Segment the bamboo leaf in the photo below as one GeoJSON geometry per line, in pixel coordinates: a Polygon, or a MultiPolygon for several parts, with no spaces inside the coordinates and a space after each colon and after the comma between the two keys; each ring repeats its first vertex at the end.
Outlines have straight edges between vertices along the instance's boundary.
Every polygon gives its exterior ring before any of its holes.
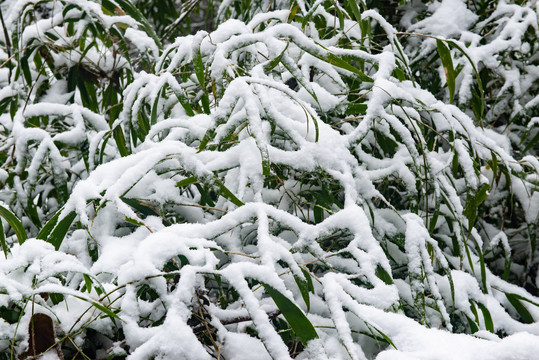
{"type": "Polygon", "coordinates": [[[117,126],[113,131],[113,137],[115,141],[121,156],[124,157],[129,155],[129,152],[127,148],[125,139],[123,131],[121,127],[117,126]]]}
{"type": "Polygon", "coordinates": [[[83,277],[85,284],[85,290],[89,293],[91,292],[92,286],[93,283],[91,278],[88,275],[84,274],[83,273],[83,277]]]}
{"type": "Polygon", "coordinates": [[[267,63],[264,67],[264,71],[267,73],[274,69],[281,61],[282,58],[288,48],[289,44],[289,42],[287,42],[284,49],[283,50],[278,56],[267,63]]]}
{"type": "Polygon", "coordinates": [[[38,234],[36,238],[44,240],[52,244],[58,250],[63,240],[76,216],[76,212],[72,211],[60,220],[58,220],[64,208],[59,209],[55,215],[49,220],[38,234]]]}
{"type": "Polygon", "coordinates": [[[494,333],[494,328],[493,321],[491,315],[489,311],[482,303],[478,303],[478,305],[480,309],[483,314],[484,319],[485,323],[485,328],[490,332],[494,333]]]}
{"type": "Polygon", "coordinates": [[[526,308],[520,301],[522,297],[516,294],[510,293],[505,293],[506,298],[508,299],[511,304],[515,309],[524,323],[529,324],[534,323],[534,319],[527,309],[526,308]]]}
{"type": "Polygon", "coordinates": [[[3,227],[3,224],[0,218],[0,243],[6,259],[7,259],[7,254],[10,252],[8,246],[7,248],[6,240],[3,227]]]}
{"type": "Polygon", "coordinates": [[[376,274],[378,278],[379,278],[385,283],[389,285],[393,284],[394,283],[393,279],[389,273],[380,265],[378,263],[376,270],[376,274]]]}
{"type": "Polygon", "coordinates": [[[324,60],[328,62],[333,65],[337,66],[341,68],[349,71],[358,75],[361,80],[367,82],[375,82],[372,78],[368,76],[352,65],[336,55],[331,53],[328,53],[326,58],[322,60],[324,60]]]}
{"type": "Polygon", "coordinates": [[[74,295],[76,296],[75,297],[87,302],[88,302],[97,309],[101,311],[107,315],[112,318],[119,319],[121,318],[115,313],[111,310],[100,303],[94,300],[89,299],[79,296],[74,295]]]}
{"type": "Polygon", "coordinates": [[[358,4],[356,0],[346,0],[346,4],[351,10],[351,11],[359,25],[360,24],[362,20],[361,19],[361,14],[359,9],[358,4]]]}
{"type": "Polygon", "coordinates": [[[193,67],[198,81],[203,92],[202,98],[201,99],[204,111],[206,114],[210,114],[209,102],[209,98],[208,93],[206,87],[205,74],[204,65],[202,59],[200,50],[200,46],[198,46],[193,49],[193,67]]]}
{"type": "Polygon", "coordinates": [[[455,91],[455,74],[451,54],[448,47],[440,40],[437,39],[437,47],[444,70],[449,91],[450,95],[450,103],[454,103],[453,102],[455,91]]]}
{"type": "Polygon", "coordinates": [[[476,77],[477,83],[477,95],[474,90],[472,93],[473,97],[472,100],[472,104],[475,107],[474,112],[478,121],[479,121],[481,127],[483,127],[482,122],[483,114],[484,116],[485,102],[484,91],[481,78],[479,73],[474,63],[470,57],[463,48],[454,41],[450,40],[447,40],[448,45],[457,49],[467,58],[471,65],[474,71],[476,77]]]}
{"type": "Polygon", "coordinates": [[[312,324],[298,306],[281,293],[265,283],[262,284],[267,292],[272,298],[283,315],[303,344],[306,345],[310,340],[318,338],[318,336],[312,324]]]}
{"type": "Polygon", "coordinates": [[[176,187],[185,187],[192,184],[199,182],[205,183],[207,185],[216,187],[219,194],[229,200],[237,206],[241,206],[245,204],[235,196],[217,177],[210,179],[199,179],[195,176],[191,176],[176,183],[176,187]]]}
{"type": "Polygon", "coordinates": [[[162,48],[162,44],[158,37],[153,28],[148,21],[136,7],[128,0],[102,0],[102,6],[107,10],[112,13],[117,13],[117,9],[120,9],[140,23],[142,25],[142,29],[146,32],[146,34],[152,38],[160,49],[162,48]]]}
{"type": "MultiPolygon", "coordinates": [[[[20,245],[27,239],[27,235],[21,221],[8,209],[0,204],[0,216],[4,218],[14,231],[20,245]]],[[[4,248],[5,238],[2,247],[4,248]]],[[[2,234],[4,234],[3,229],[2,230],[2,234]]]]}
{"type": "Polygon", "coordinates": [[[176,187],[185,187],[192,184],[197,182],[198,181],[196,177],[192,176],[177,182],[176,187]]]}
{"type": "Polygon", "coordinates": [[[313,289],[312,280],[310,275],[309,272],[304,269],[301,269],[305,279],[302,279],[298,276],[294,275],[294,278],[299,289],[303,299],[307,307],[307,311],[311,310],[310,309],[310,297],[309,292],[313,291],[313,289]]]}

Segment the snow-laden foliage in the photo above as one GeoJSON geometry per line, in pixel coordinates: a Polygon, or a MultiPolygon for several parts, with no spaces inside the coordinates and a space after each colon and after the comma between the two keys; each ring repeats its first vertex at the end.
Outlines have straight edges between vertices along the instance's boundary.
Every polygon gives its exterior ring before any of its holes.
{"type": "Polygon", "coordinates": [[[8,358],[28,348],[28,328],[33,312],[51,316],[66,357],[150,359],[288,359],[503,358],[507,355],[531,360],[539,349],[539,283],[536,241],[539,206],[539,56],[538,4],[463,0],[382,2],[280,1],[223,1],[217,9],[210,3],[163,1],[160,6],[176,10],[176,15],[159,12],[159,1],[8,0],[1,3],[0,67],[0,184],[1,243],[6,257],[0,263],[0,349],[8,358]],[[173,38],[187,26],[170,16],[188,18],[196,6],[198,13],[216,14],[216,29],[173,38]]]}

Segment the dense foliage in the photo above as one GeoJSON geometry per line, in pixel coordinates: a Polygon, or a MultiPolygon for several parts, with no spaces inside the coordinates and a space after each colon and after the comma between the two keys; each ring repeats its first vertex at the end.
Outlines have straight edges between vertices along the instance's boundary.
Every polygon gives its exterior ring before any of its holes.
{"type": "Polygon", "coordinates": [[[5,256],[0,265],[0,358],[14,358],[28,348],[32,313],[46,314],[53,320],[59,344],[66,358],[193,359],[262,359],[479,358],[513,356],[532,359],[539,349],[539,286],[537,238],[539,215],[539,6],[536,1],[445,0],[439,1],[226,0],[219,2],[195,0],[2,0],[0,45],[0,240],[5,256]]]}

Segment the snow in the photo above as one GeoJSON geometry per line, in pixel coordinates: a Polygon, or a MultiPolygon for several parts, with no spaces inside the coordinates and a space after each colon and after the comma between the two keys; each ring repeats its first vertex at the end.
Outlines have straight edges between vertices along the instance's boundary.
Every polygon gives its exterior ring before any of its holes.
{"type": "MultiPolygon", "coordinates": [[[[37,18],[20,30],[18,49],[43,41],[56,49],[49,58],[58,71],[40,70],[36,61],[28,61],[35,87],[0,68],[0,102],[10,104],[0,118],[0,148],[2,152],[0,203],[20,220],[29,238],[20,245],[7,216],[1,221],[10,250],[0,262],[0,306],[22,309],[19,323],[0,322],[0,338],[24,344],[33,310],[53,316],[59,332],[84,347],[85,328],[96,330],[111,354],[126,354],[128,359],[211,359],[221,355],[228,359],[291,359],[294,346],[298,359],[532,359],[539,350],[539,299],[520,276],[537,266],[530,240],[539,218],[539,165],[536,148],[524,153],[519,136],[536,134],[537,117],[528,116],[537,106],[535,65],[531,59],[517,65],[510,52],[533,58],[534,44],[524,38],[536,30],[537,8],[500,1],[482,23],[464,0],[409,2],[402,7],[408,31],[452,41],[463,49],[449,47],[458,71],[456,104],[448,104],[445,88],[436,93],[421,87],[408,72],[428,59],[445,82],[434,38],[401,34],[377,10],[361,8],[362,27],[350,16],[339,20],[323,1],[297,3],[300,15],[310,14],[335,23],[334,33],[321,36],[311,19],[302,24],[290,17],[289,3],[275,2],[277,10],[253,15],[247,23],[234,19],[221,22],[217,29],[175,39],[162,50],[129,14],[107,14],[98,2],[65,0],[50,8],[50,18],[37,18]],[[132,52],[151,62],[142,72],[135,56],[129,62],[116,43],[112,47],[88,34],[95,43],[86,53],[77,50],[83,30],[67,36],[65,21],[81,18],[79,25],[95,21],[106,30],[117,29],[132,52]],[[63,71],[77,65],[95,72],[97,109],[87,109],[79,84],[72,92],[63,71]],[[472,64],[493,77],[483,127],[470,111],[471,88],[477,81],[472,64]],[[301,331],[265,289],[268,285],[287,299],[296,318],[312,324],[317,337],[300,347],[282,340],[301,331]],[[37,235],[58,210],[60,222],[76,215],[58,250],[37,235]],[[487,201],[479,207],[475,225],[468,222],[464,206],[484,183],[489,185],[487,201]],[[104,90],[118,75],[118,113],[113,119],[104,90]],[[496,127],[498,109],[506,104],[513,123],[508,128],[496,127]],[[381,35],[377,40],[360,32],[366,22],[381,35]],[[204,74],[185,74],[200,59],[204,74]],[[504,262],[511,260],[509,280],[501,279],[504,262]],[[402,67],[408,80],[398,81],[394,72],[402,67]],[[371,78],[358,81],[355,65],[371,78]],[[45,294],[62,294],[63,300],[56,304],[45,294]],[[367,110],[350,110],[350,99],[367,110]],[[46,35],[48,31],[63,34],[56,40],[46,35]],[[480,36],[481,26],[494,31],[480,36]],[[505,219],[509,205],[512,219],[505,219]],[[123,134],[125,149],[117,137],[123,134]]],[[[18,21],[35,1],[12,1],[2,4],[10,32],[20,27],[18,21]]],[[[39,235],[50,240],[61,230],[61,222],[50,235],[39,235]]],[[[232,1],[220,3],[220,18],[232,1]]],[[[10,346],[0,341],[0,352],[10,346]]]]}
{"type": "Polygon", "coordinates": [[[415,31],[421,33],[427,32],[431,34],[445,38],[450,38],[455,35],[460,33],[464,30],[468,29],[477,21],[478,16],[468,9],[464,0],[444,0],[434,2],[429,5],[429,12],[432,12],[432,15],[416,23],[410,27],[410,31],[415,31]]]}

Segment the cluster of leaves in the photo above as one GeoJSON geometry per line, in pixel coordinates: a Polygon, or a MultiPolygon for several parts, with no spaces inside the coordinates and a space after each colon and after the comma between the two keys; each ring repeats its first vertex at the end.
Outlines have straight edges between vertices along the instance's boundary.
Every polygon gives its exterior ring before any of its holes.
{"type": "Polygon", "coordinates": [[[265,358],[373,358],[389,351],[404,351],[422,327],[495,338],[523,331],[539,333],[534,323],[539,319],[537,233],[539,206],[539,102],[538,13],[532,4],[472,0],[469,10],[461,0],[446,0],[427,5],[419,1],[401,1],[390,6],[376,1],[246,1],[200,2],[104,0],[8,0],[1,3],[0,70],[0,240],[6,259],[0,263],[0,350],[13,356],[27,347],[27,328],[34,311],[54,318],[63,352],[74,358],[236,358],[239,344],[265,358]]]}

